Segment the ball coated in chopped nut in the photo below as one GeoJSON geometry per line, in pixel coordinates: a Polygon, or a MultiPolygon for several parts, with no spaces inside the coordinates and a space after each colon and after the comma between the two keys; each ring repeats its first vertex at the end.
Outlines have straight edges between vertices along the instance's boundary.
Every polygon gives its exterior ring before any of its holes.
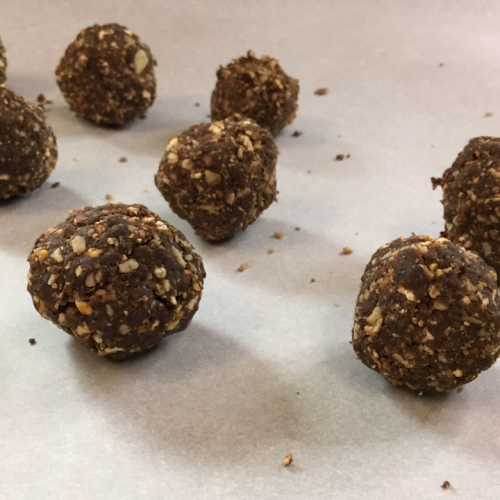
{"type": "Polygon", "coordinates": [[[51,128],[47,125],[42,110],[14,92],[4,87],[0,87],[0,199],[25,196],[38,187],[46,180],[55,167],[58,155],[55,137],[51,128]]]}
{"type": "Polygon", "coordinates": [[[479,254],[491,266],[499,273],[500,269],[500,138],[488,137],[479,137],[471,140],[457,158],[450,168],[445,171],[442,178],[432,178],[433,187],[441,186],[443,190],[443,197],[445,229],[442,235],[448,238],[455,243],[479,254]]]}
{"type": "Polygon", "coordinates": [[[397,386],[406,386],[414,390],[433,393],[453,390],[475,379],[479,373],[489,368],[497,359],[500,349],[500,300],[496,283],[497,275],[480,257],[444,238],[436,240],[427,236],[415,236],[408,238],[401,238],[381,247],[373,256],[365,270],[356,304],[352,341],[355,352],[363,363],[397,386]]]}
{"type": "Polygon", "coordinates": [[[75,41],[69,45],[56,70],[56,80],[70,108],[78,115],[105,126],[121,125],[145,117],[148,109],[153,104],[156,94],[156,80],[154,68],[156,61],[147,45],[142,42],[134,33],[125,27],[117,24],[95,25],[80,31],[75,41]]]}
{"type": "Polygon", "coordinates": [[[6,70],[7,66],[6,51],[1,39],[0,37],[0,85],[4,83],[6,80],[6,70]]]}
{"type": "Polygon", "coordinates": [[[299,85],[298,80],[290,77],[284,72],[277,60],[269,56],[264,56],[260,59],[256,57],[253,51],[249,51],[246,57],[240,57],[217,71],[217,82],[211,98],[211,110],[212,120],[222,120],[236,113],[254,119],[260,126],[268,128],[274,136],[285,127],[293,122],[298,108],[297,99],[298,101],[299,85]]]}
{"type": "Polygon", "coordinates": [[[111,204],[71,211],[66,221],[54,227],[39,237],[29,258],[28,288],[37,311],[98,355],[116,359],[123,359],[153,346],[166,336],[186,329],[198,308],[205,273],[201,257],[195,253],[183,234],[141,205],[111,204]]]}
{"type": "Polygon", "coordinates": [[[210,241],[222,240],[247,227],[276,199],[276,164],[278,151],[270,132],[256,124],[253,120],[236,115],[222,121],[196,125],[170,141],[155,178],[157,187],[169,203],[172,211],[189,222],[198,234],[210,241]]]}

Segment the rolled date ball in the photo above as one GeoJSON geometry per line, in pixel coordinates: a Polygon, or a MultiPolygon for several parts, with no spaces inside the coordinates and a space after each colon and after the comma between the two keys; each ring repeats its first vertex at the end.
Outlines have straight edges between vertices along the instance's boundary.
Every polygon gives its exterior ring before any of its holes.
{"type": "Polygon", "coordinates": [[[187,327],[198,308],[205,273],[201,257],[195,253],[183,234],[141,205],[109,205],[71,211],[68,218],[39,237],[29,258],[28,289],[38,312],[98,355],[120,360],[152,347],[166,336],[183,330],[187,327]]]}
{"type": "Polygon", "coordinates": [[[297,99],[298,101],[299,85],[298,80],[290,77],[284,72],[277,60],[269,56],[264,56],[258,59],[253,51],[249,51],[246,57],[240,57],[225,67],[221,67],[217,72],[217,82],[211,98],[211,112],[212,120],[222,120],[236,113],[254,119],[260,126],[268,128],[274,136],[285,127],[293,122],[298,108],[297,99]]]}
{"type": "Polygon", "coordinates": [[[235,115],[231,118],[209,124],[205,123],[194,126],[170,141],[155,178],[157,187],[169,203],[172,211],[189,222],[196,232],[209,242],[228,238],[236,232],[246,229],[276,198],[276,164],[278,152],[271,133],[251,120],[235,115]]]}
{"type": "Polygon", "coordinates": [[[500,269],[500,138],[488,137],[480,137],[471,140],[457,158],[450,168],[445,171],[442,178],[432,178],[433,187],[441,186],[443,190],[443,197],[445,229],[442,235],[454,242],[478,254],[499,273],[500,269]]]}
{"type": "Polygon", "coordinates": [[[109,126],[119,126],[145,116],[149,107],[153,104],[156,94],[156,80],[154,68],[156,61],[147,45],[142,42],[132,31],[118,24],[108,24],[103,26],[95,25],[81,31],[74,42],[69,45],[56,70],[56,80],[69,106],[77,115],[91,120],[100,125],[109,126]]]}
{"type": "Polygon", "coordinates": [[[436,240],[427,236],[414,236],[409,238],[400,238],[380,248],[373,256],[365,270],[356,304],[352,344],[360,360],[368,367],[378,372],[395,386],[406,386],[416,391],[434,393],[452,390],[474,380],[479,373],[489,368],[498,357],[500,348],[500,302],[496,281],[496,273],[477,255],[442,238],[436,240]]]}
{"type": "Polygon", "coordinates": [[[0,84],[4,83],[6,80],[6,72],[7,64],[6,53],[5,48],[2,42],[1,37],[0,39],[0,84]]]}
{"type": "Polygon", "coordinates": [[[55,137],[52,130],[47,124],[41,109],[25,100],[23,97],[4,87],[0,87],[0,199],[25,196],[44,182],[55,167],[58,154],[55,137]]]}

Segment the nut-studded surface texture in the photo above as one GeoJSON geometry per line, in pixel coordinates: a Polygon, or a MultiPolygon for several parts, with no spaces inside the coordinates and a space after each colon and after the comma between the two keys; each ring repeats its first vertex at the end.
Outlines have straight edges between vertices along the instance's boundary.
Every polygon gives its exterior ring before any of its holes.
{"type": "Polygon", "coordinates": [[[6,80],[6,72],[7,64],[6,53],[5,48],[2,42],[1,37],[0,39],[0,84],[4,83],[6,80]]]}
{"type": "Polygon", "coordinates": [[[246,57],[241,57],[217,71],[217,82],[211,98],[211,110],[212,120],[221,120],[228,117],[234,113],[238,113],[253,119],[261,126],[268,128],[274,136],[285,127],[293,122],[298,106],[299,85],[298,80],[290,77],[284,72],[277,60],[269,56],[257,58],[253,51],[249,51],[246,57]]]}
{"type": "Polygon", "coordinates": [[[170,205],[171,209],[181,217],[187,220],[199,235],[211,242],[227,238],[247,227],[276,199],[276,166],[278,151],[270,132],[257,124],[252,120],[235,115],[227,119],[217,122],[200,124],[192,127],[179,136],[170,140],[155,179],[158,188],[170,205]]]}
{"type": "Polygon", "coordinates": [[[153,103],[156,95],[156,80],[154,68],[156,61],[149,48],[130,30],[117,24],[95,25],[80,31],[75,41],[69,45],[56,70],[56,80],[70,108],[79,116],[90,119],[100,125],[121,125],[146,116],[147,110],[153,103]]]}
{"type": "Polygon", "coordinates": [[[356,304],[352,343],[355,351],[362,362],[397,386],[406,386],[417,391],[428,392],[450,391],[475,379],[481,371],[488,369],[498,357],[500,348],[500,301],[496,284],[497,274],[477,255],[453,244],[443,237],[437,240],[427,236],[414,236],[409,238],[401,238],[381,247],[373,256],[365,270],[356,304]]]}
{"type": "Polygon", "coordinates": [[[499,273],[500,269],[500,138],[488,137],[479,137],[471,140],[457,158],[451,167],[445,171],[442,178],[432,178],[433,187],[441,186],[443,190],[443,197],[445,229],[442,235],[448,238],[455,243],[479,254],[491,266],[499,273]]]}
{"type": "Polygon", "coordinates": [[[14,197],[25,196],[44,182],[55,167],[58,154],[55,137],[51,128],[47,125],[42,110],[14,92],[4,87],[0,87],[0,199],[8,199],[14,197]]]}
{"type": "Polygon", "coordinates": [[[29,258],[28,290],[32,296],[34,305],[39,313],[99,355],[116,359],[123,359],[153,346],[165,336],[186,329],[198,308],[205,273],[201,257],[196,254],[184,235],[143,206],[117,204],[98,207],[90,207],[72,211],[66,221],[51,229],[39,237],[29,258]]]}

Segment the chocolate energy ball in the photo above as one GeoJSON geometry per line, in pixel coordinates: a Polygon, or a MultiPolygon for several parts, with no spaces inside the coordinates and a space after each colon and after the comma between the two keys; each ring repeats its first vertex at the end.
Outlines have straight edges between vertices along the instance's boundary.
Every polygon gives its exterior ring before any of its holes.
{"type": "Polygon", "coordinates": [[[149,107],[153,104],[156,94],[156,80],[154,67],[157,63],[150,50],[132,31],[118,24],[93,25],[81,31],[74,42],[69,45],[56,70],[56,80],[70,108],[79,116],[92,120],[102,126],[119,126],[139,118],[144,118],[149,107]]]}
{"type": "Polygon", "coordinates": [[[395,386],[406,386],[413,390],[430,393],[450,391],[471,381],[495,362],[500,352],[500,300],[496,283],[497,275],[479,256],[442,238],[436,240],[427,236],[414,236],[409,238],[400,238],[380,248],[372,257],[365,270],[355,308],[354,328],[352,334],[352,345],[360,360],[370,368],[378,372],[395,386]]]}
{"type": "Polygon", "coordinates": [[[196,232],[208,241],[215,241],[225,239],[249,226],[276,198],[276,164],[278,151],[271,134],[252,120],[236,114],[222,121],[200,124],[192,127],[177,137],[170,140],[155,179],[158,188],[170,205],[172,211],[189,222],[196,232]]]}
{"type": "Polygon", "coordinates": [[[0,37],[0,85],[6,81],[6,72],[7,64],[6,53],[5,48],[2,42],[2,41],[0,37]]]}
{"type": "Polygon", "coordinates": [[[445,229],[442,235],[448,238],[455,243],[479,254],[491,266],[499,273],[500,269],[500,138],[488,137],[479,137],[471,140],[457,158],[450,168],[445,171],[442,178],[432,178],[433,189],[440,185],[443,189],[443,197],[445,229]]]}
{"type": "Polygon", "coordinates": [[[197,255],[183,234],[141,205],[111,204],[71,211],[68,218],[39,237],[29,258],[28,290],[39,313],[99,355],[117,360],[124,359],[153,346],[166,336],[186,329],[198,308],[205,273],[201,257],[197,255]]]}
{"type": "Polygon", "coordinates": [[[55,137],[52,130],[46,123],[42,110],[27,101],[19,95],[4,87],[0,87],[0,199],[25,196],[44,182],[55,167],[58,155],[55,137]]]}
{"type": "Polygon", "coordinates": [[[254,119],[260,126],[268,128],[274,136],[285,127],[293,122],[298,108],[297,99],[298,101],[299,85],[298,80],[290,77],[284,72],[277,60],[269,56],[264,56],[258,59],[253,51],[249,51],[246,57],[240,57],[225,67],[221,67],[217,72],[217,82],[211,98],[211,110],[212,120],[222,120],[236,113],[254,119]]]}

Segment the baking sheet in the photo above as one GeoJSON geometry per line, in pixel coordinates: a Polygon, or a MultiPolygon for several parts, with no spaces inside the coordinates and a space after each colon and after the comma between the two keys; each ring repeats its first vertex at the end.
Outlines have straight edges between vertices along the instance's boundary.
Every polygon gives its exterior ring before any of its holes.
{"type": "Polygon", "coordinates": [[[499,3],[491,0],[352,1],[308,0],[233,2],[228,0],[114,1],[67,1],[3,0],[0,31],[8,52],[8,85],[33,101],[41,91],[54,102],[47,107],[47,119],[57,135],[60,154],[57,167],[45,185],[25,199],[0,204],[0,497],[7,499],[186,499],[363,498],[378,499],[498,498],[500,493],[499,366],[495,366],[459,393],[425,398],[393,387],[358,362],[349,343],[354,303],[362,270],[378,246],[411,233],[437,235],[442,228],[441,193],[431,189],[430,176],[442,174],[471,136],[500,134],[499,3]],[[105,203],[108,194],[125,203],[143,203],[183,231],[204,259],[208,275],[201,306],[189,330],[164,340],[157,348],[126,363],[114,363],[91,354],[36,313],[26,290],[27,256],[37,236],[66,217],[68,209],[105,203]],[[301,80],[300,106],[296,122],[277,137],[279,198],[249,230],[218,246],[202,242],[185,222],[174,216],[154,186],[153,177],[169,137],[206,118],[217,67],[251,48],[258,54],[274,54],[288,73],[301,80]],[[137,32],[158,58],[158,97],[147,118],[120,130],[100,129],[71,115],[54,81],[53,71],[64,50],[82,27],[116,21],[137,32]],[[294,462],[285,469],[280,461],[291,452],[294,462]],[[330,87],[327,96],[313,95],[317,87],[330,87]],[[351,154],[349,160],[333,161],[337,154],[351,154]],[[235,271],[245,261],[250,266],[243,274],[235,271]],[[281,241],[271,238],[275,230],[285,233],[281,241]],[[351,255],[340,255],[346,245],[354,249],[351,255]],[[450,491],[440,488],[445,479],[452,484],[450,491]]]}

